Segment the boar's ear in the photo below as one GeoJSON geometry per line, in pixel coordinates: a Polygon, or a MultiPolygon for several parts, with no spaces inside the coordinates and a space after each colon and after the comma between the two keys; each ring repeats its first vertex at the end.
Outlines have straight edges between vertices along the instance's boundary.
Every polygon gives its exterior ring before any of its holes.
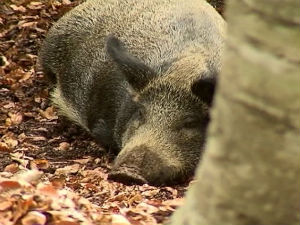
{"type": "Polygon", "coordinates": [[[140,90],[146,86],[149,82],[155,75],[154,71],[137,58],[130,54],[125,48],[122,42],[117,38],[111,35],[107,40],[107,52],[116,64],[121,71],[126,77],[127,81],[131,84],[134,89],[140,90]]]}
{"type": "Polygon", "coordinates": [[[191,89],[193,94],[194,94],[210,106],[212,103],[213,98],[215,90],[216,84],[216,76],[202,76],[204,77],[200,77],[193,82],[191,89]]]}

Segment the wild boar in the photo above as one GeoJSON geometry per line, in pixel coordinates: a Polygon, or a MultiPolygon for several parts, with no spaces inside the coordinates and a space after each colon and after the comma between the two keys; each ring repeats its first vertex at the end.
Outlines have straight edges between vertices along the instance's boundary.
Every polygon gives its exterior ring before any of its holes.
{"type": "Polygon", "coordinates": [[[200,158],[205,142],[206,129],[209,119],[209,110],[213,97],[216,81],[216,75],[220,71],[225,28],[226,24],[220,15],[205,0],[88,0],[67,13],[51,28],[41,48],[39,60],[45,74],[55,87],[51,98],[63,115],[83,127],[101,144],[118,152],[114,165],[110,174],[110,178],[127,183],[148,183],[156,185],[168,184],[184,180],[192,174],[200,158]]]}

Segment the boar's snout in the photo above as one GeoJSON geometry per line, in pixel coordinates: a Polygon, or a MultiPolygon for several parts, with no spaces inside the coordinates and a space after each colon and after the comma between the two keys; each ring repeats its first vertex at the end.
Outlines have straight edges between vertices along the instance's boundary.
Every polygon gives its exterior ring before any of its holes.
{"type": "Polygon", "coordinates": [[[129,150],[128,150],[121,154],[117,157],[114,165],[109,175],[109,179],[121,182],[127,184],[141,184],[148,183],[154,185],[161,185],[169,183],[169,180],[176,169],[176,167],[169,164],[166,159],[163,159],[162,155],[158,155],[158,154],[152,151],[145,145],[142,145],[129,150]]]}
{"type": "Polygon", "coordinates": [[[142,184],[147,183],[147,182],[144,177],[139,174],[139,172],[138,168],[129,167],[125,166],[120,166],[122,167],[114,168],[109,174],[109,179],[110,179],[121,182],[121,183],[130,184],[142,184]]]}

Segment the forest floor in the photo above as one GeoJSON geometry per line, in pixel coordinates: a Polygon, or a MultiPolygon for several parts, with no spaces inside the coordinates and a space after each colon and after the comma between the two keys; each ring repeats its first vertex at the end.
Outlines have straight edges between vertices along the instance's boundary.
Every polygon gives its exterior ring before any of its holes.
{"type": "Polygon", "coordinates": [[[86,132],[66,119],[57,115],[56,111],[49,100],[50,89],[36,65],[38,50],[47,31],[55,21],[72,8],[79,4],[81,0],[1,0],[0,7],[0,225],[20,224],[24,225],[45,224],[66,225],[89,224],[113,224],[117,225],[136,224],[160,224],[165,222],[178,206],[182,204],[187,184],[170,187],[155,187],[147,185],[136,185],[128,186],[108,180],[107,176],[113,161],[113,156],[96,144],[86,132]]]}

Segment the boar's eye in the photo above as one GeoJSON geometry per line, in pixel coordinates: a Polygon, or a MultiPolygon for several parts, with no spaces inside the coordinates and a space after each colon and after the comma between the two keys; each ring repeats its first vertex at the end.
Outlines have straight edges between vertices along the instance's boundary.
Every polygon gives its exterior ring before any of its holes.
{"type": "Polygon", "coordinates": [[[197,128],[201,126],[202,120],[198,117],[188,117],[186,118],[182,121],[181,126],[180,128],[183,129],[192,129],[197,128]]]}
{"type": "Polygon", "coordinates": [[[145,117],[145,111],[144,107],[140,106],[132,115],[131,119],[134,121],[138,121],[139,123],[139,125],[143,123],[144,123],[145,117]]]}

